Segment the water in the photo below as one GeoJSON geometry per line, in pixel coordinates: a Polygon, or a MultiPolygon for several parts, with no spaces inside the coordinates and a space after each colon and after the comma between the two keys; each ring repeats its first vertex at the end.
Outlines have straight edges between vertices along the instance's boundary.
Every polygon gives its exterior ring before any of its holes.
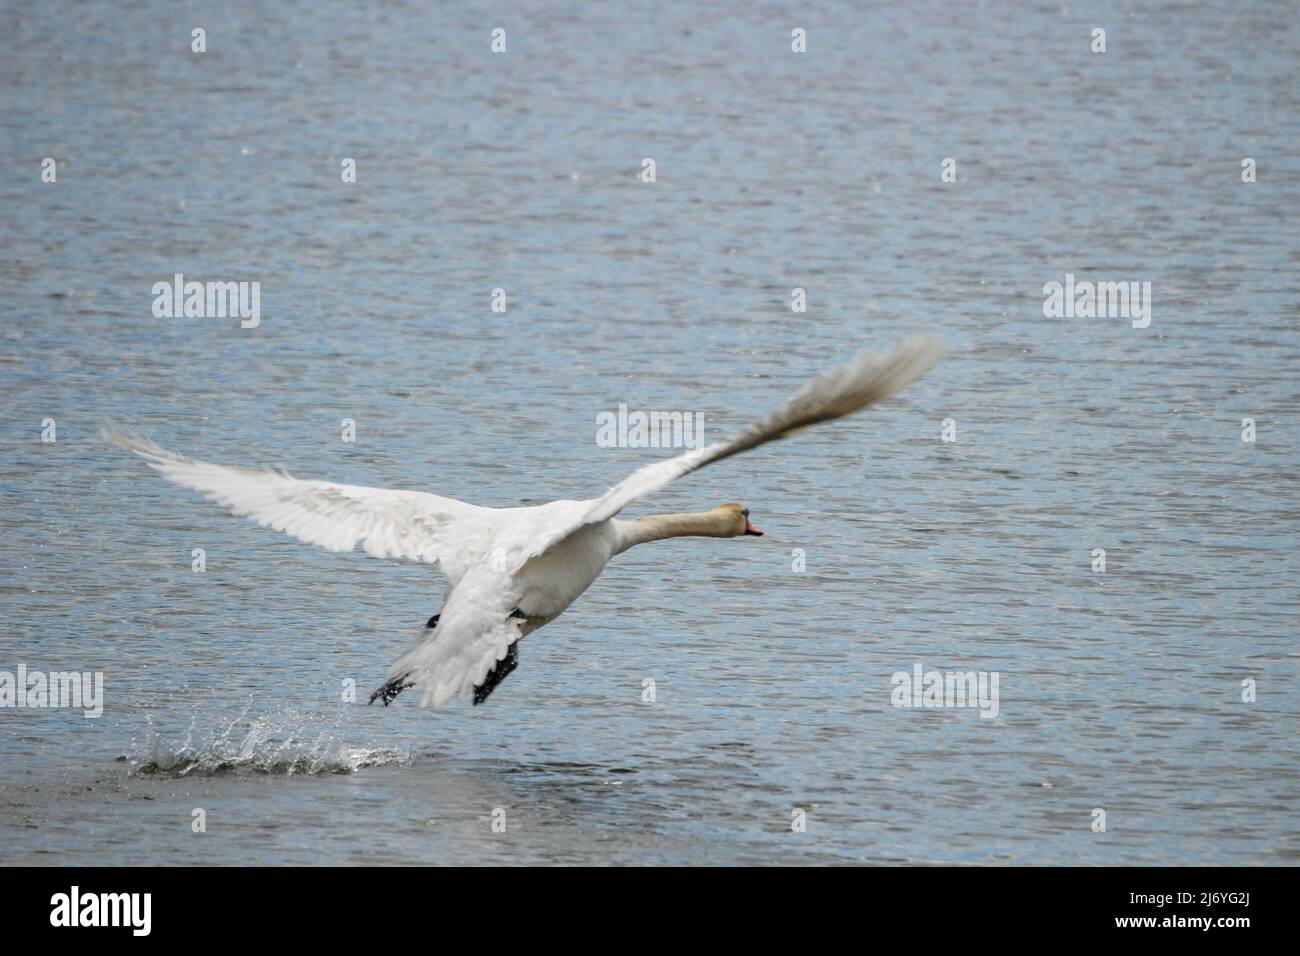
{"type": "Polygon", "coordinates": [[[775,4],[702,12],[684,3],[467,10],[456,4],[281,3],[191,14],[171,5],[5,4],[0,52],[4,314],[0,668],[103,670],[106,712],[0,710],[0,831],[11,858],[50,863],[1295,863],[1300,854],[1297,663],[1297,187],[1294,20],[1276,3],[1074,7],[926,4],[793,11],[775,4]],[[821,367],[914,330],[936,330],[954,347],[948,361],[890,405],[697,473],[630,510],[631,515],[748,503],[765,538],[669,541],[624,554],[563,618],[524,642],[519,668],[483,708],[367,707],[340,699],[347,679],[365,696],[442,596],[434,570],[318,551],[226,515],[96,439],[100,428],[128,426],[194,456],[364,484],[421,488],[495,507],[596,494],[660,450],[598,448],[595,415],[616,407],[702,411],[710,439],[768,409],[821,367]],[[152,317],[151,285],[174,274],[262,282],[262,324],[152,317]],[[892,708],[890,676],[915,665],[1000,672],[1000,714],[892,708]],[[1042,285],[1066,275],[1153,283],[1151,328],[1116,319],[1043,319],[1042,285]],[[507,28],[507,55],[488,51],[492,26],[507,28]],[[192,27],[207,29],[207,54],[188,51],[192,27]],[[793,27],[808,30],[808,54],[788,50],[793,27]],[[1240,182],[1241,157],[1257,159],[1258,183],[1240,182]],[[793,287],[808,290],[807,314],[789,311],[793,287]],[[1108,28],[1107,53],[1088,50],[1096,25],[1108,28]],[[57,159],[57,184],[39,181],[44,156],[57,159]],[[643,157],[656,158],[657,183],[638,181],[643,157]],[[358,442],[340,442],[340,419],[356,419],[358,442]],[[940,183],[940,161],[952,156],[959,182],[940,183]],[[357,160],[358,182],[340,182],[342,158],[357,160]],[[1242,417],[1258,422],[1255,444],[1240,441],[1242,417]],[[57,444],[39,441],[45,417],[57,421],[57,444]],[[807,810],[807,833],[790,832],[793,809],[807,810]],[[956,420],[957,443],[938,440],[943,419],[956,420]],[[508,312],[489,309],[495,287],[507,290],[508,312]]]}

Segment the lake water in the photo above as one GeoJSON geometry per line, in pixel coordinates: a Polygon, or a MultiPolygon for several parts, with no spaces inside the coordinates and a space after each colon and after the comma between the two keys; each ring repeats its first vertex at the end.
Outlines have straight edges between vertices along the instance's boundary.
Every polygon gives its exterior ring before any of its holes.
{"type": "Polygon", "coordinates": [[[1295,92],[1300,33],[1283,4],[893,4],[794,9],[778,4],[511,5],[289,2],[187,10],[172,4],[6,4],[0,46],[2,482],[0,669],[103,671],[105,711],[0,709],[0,836],[8,858],[38,863],[622,864],[757,863],[1292,864],[1300,861],[1297,534],[1300,119],[1295,92]],[[130,427],[190,456],[360,484],[419,488],[493,507],[594,495],[664,450],[597,446],[596,415],[617,407],[702,412],[709,441],[749,422],[828,365],[925,329],[953,347],[945,363],[889,404],[696,473],[629,510],[628,516],[746,502],[764,538],[669,541],[627,552],[563,617],[520,645],[520,666],[483,707],[371,707],[342,700],[346,680],[365,698],[443,595],[436,569],[322,552],[230,516],[98,439],[103,427],[130,427]],[[260,281],[262,320],[154,318],[152,285],[179,272],[192,279],[260,281]],[[922,668],[999,673],[999,712],[892,707],[891,675],[922,668]],[[1044,283],[1077,280],[1151,282],[1150,327],[1121,318],[1044,318],[1044,283]],[[206,29],[206,53],[190,51],[192,28],[206,29]]]}

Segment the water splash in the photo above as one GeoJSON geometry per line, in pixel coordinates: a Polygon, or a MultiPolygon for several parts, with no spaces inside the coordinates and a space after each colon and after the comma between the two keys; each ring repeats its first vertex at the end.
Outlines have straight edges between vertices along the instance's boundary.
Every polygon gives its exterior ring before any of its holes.
{"type": "Polygon", "coordinates": [[[297,774],[350,773],[365,767],[410,762],[411,752],[399,747],[358,747],[349,745],[342,716],[305,712],[292,708],[251,715],[251,702],[235,718],[221,717],[207,723],[194,713],[182,739],[176,742],[157,731],[150,716],[146,736],[141,749],[127,756],[131,775],[191,776],[234,773],[297,774]]]}

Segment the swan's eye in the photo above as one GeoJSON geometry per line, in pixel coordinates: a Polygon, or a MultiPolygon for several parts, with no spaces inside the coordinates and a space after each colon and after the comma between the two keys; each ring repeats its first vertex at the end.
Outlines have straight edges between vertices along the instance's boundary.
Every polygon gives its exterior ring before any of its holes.
{"type": "Polygon", "coordinates": [[[745,518],[749,517],[750,513],[749,509],[743,509],[741,513],[745,518]]]}

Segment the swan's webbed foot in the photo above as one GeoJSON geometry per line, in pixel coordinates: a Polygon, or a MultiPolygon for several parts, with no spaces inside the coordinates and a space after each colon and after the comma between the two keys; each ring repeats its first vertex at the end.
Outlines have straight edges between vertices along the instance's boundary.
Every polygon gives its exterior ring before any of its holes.
{"type": "MultiPolygon", "coordinates": [[[[406,680],[409,676],[409,672],[391,680],[373,692],[368,702],[372,704],[377,700],[382,699],[384,705],[388,706],[395,697],[404,690],[414,686],[414,682],[406,680]]],[[[425,626],[426,630],[433,629],[437,626],[441,614],[435,614],[428,619],[425,626]]]]}
{"type": "Polygon", "coordinates": [[[408,674],[404,674],[391,680],[373,692],[369,700],[370,705],[378,699],[382,699],[384,706],[388,706],[393,699],[402,691],[413,686],[414,681],[407,681],[408,674]]]}
{"type": "Polygon", "coordinates": [[[518,641],[510,644],[505,656],[497,662],[481,684],[474,688],[473,704],[478,705],[484,702],[493,691],[518,665],[517,653],[518,641]]]}

